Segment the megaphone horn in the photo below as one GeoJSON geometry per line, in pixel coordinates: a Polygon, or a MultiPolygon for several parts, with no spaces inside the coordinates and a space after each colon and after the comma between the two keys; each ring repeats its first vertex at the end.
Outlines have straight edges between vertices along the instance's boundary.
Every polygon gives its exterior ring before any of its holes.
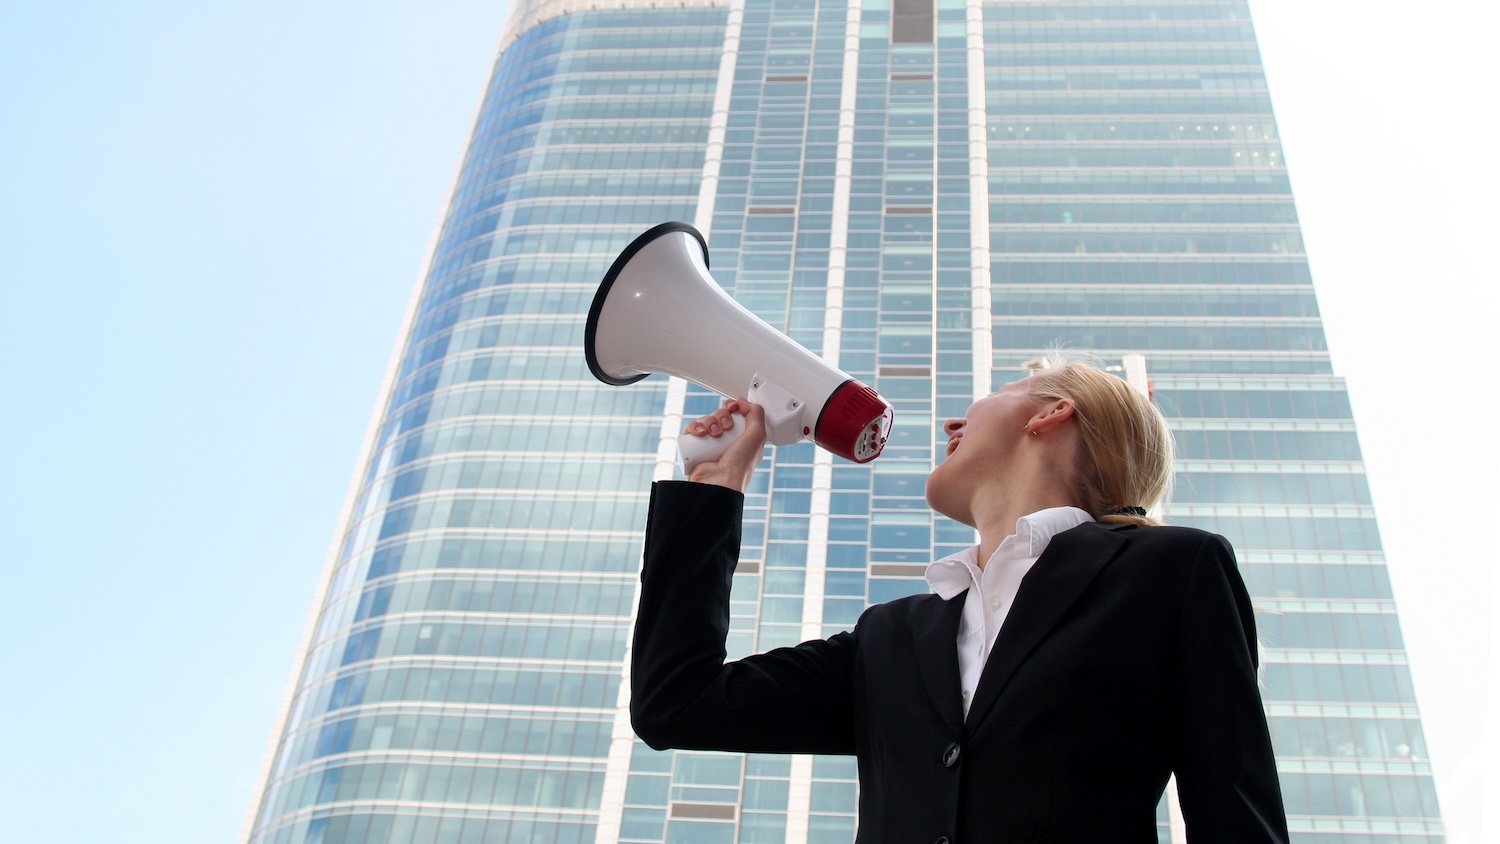
{"type": "MultiPolygon", "coordinates": [[[[784,446],[805,437],[834,454],[858,463],[870,462],[882,452],[893,421],[893,407],[874,391],[798,344],[736,302],[710,277],[706,241],[692,225],[670,221],[641,234],[622,252],[605,275],[590,308],[583,341],[589,370],[604,384],[627,385],[656,372],[685,378],[726,396],[742,395],[766,409],[768,440],[784,446]]],[[[714,459],[729,445],[730,436],[715,440],[686,436],[679,440],[686,470],[701,461],[714,459]]]]}

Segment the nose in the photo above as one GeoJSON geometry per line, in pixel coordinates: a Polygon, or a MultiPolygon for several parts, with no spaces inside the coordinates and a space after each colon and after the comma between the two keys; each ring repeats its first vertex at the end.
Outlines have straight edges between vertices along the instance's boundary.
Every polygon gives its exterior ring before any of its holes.
{"type": "Polygon", "coordinates": [[[962,419],[949,419],[944,423],[943,428],[944,433],[950,438],[956,435],[966,425],[966,420],[962,419]]]}

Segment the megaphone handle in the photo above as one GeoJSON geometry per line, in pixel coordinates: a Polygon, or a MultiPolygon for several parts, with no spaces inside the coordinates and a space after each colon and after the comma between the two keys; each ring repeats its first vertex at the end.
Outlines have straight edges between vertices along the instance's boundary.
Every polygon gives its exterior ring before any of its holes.
{"type": "Polygon", "coordinates": [[[715,461],[737,440],[747,426],[746,418],[742,414],[734,413],[732,417],[735,425],[717,438],[687,434],[680,435],[678,439],[679,462],[685,474],[690,474],[693,468],[702,463],[715,461]]]}

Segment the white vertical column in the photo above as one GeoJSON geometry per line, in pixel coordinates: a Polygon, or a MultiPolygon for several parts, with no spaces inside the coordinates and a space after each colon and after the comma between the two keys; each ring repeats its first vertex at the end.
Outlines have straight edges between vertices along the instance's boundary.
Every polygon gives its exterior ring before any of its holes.
{"type": "Polygon", "coordinates": [[[1171,844],[1187,844],[1187,830],[1181,808],[1176,781],[1174,775],[1169,780],[1166,790],[1166,798],[1168,802],[1170,837],[1171,844]]]}
{"type": "Polygon", "coordinates": [[[1150,399],[1152,394],[1145,356],[1139,353],[1131,353],[1123,356],[1123,368],[1127,382],[1142,395],[1150,399]]]}
{"type": "MultiPolygon", "coordinates": [[[[848,241],[861,13],[860,0],[850,0],[846,15],[835,174],[821,356],[837,366],[840,360],[848,241]]],[[[822,638],[822,633],[833,462],[832,454],[818,448],[814,458],[801,629],[802,640],[822,638]]],[[[785,842],[789,844],[806,844],[809,832],[813,758],[805,755],[791,759],[785,842]]]]}
{"type": "Polygon", "coordinates": [[[982,0],[968,0],[966,7],[966,40],[968,83],[970,215],[971,247],[971,309],[973,397],[979,399],[992,391],[993,352],[989,191],[987,109],[986,98],[982,0]]]}
{"type": "MultiPolygon", "coordinates": [[[[707,238],[710,233],[718,184],[744,12],[744,0],[731,0],[712,109],[699,193],[693,224],[707,238]]],[[[595,840],[596,844],[618,844],[632,751],[635,739],[629,716],[632,646],[627,642],[612,728],[595,840]]],[[[671,480],[677,469],[676,440],[685,425],[683,419],[687,383],[673,376],[668,382],[652,481],[671,480]]],[[[633,630],[639,607],[639,591],[631,608],[629,628],[633,630]]]]}

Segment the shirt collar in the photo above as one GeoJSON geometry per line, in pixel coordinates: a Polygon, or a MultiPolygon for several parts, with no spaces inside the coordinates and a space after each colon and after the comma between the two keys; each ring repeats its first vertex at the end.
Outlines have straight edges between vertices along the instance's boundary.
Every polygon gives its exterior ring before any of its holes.
{"type": "MultiPolygon", "coordinates": [[[[1044,509],[1022,517],[1017,521],[1016,532],[1004,540],[995,555],[1007,554],[1011,556],[1033,559],[1039,557],[1057,534],[1094,520],[1091,515],[1080,508],[1065,506],[1044,509]]],[[[978,575],[978,546],[973,546],[929,564],[925,574],[931,590],[945,600],[949,600],[970,587],[973,581],[978,575]]]]}

